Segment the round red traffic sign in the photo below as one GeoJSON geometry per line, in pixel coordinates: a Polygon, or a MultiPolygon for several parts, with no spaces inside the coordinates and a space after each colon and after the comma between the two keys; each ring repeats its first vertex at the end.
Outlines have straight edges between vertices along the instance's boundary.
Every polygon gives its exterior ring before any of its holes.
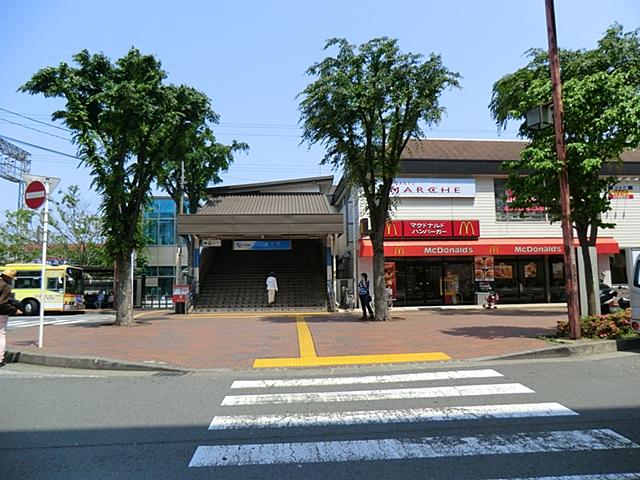
{"type": "Polygon", "coordinates": [[[28,207],[32,209],[36,209],[40,207],[44,204],[46,196],[46,188],[43,182],[35,180],[28,184],[25,191],[25,202],[28,207]]]}

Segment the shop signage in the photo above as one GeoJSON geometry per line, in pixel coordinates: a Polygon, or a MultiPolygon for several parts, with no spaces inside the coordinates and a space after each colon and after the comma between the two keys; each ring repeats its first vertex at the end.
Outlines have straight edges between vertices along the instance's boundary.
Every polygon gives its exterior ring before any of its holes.
{"type": "Polygon", "coordinates": [[[291,240],[254,240],[250,241],[233,241],[233,250],[291,250],[291,240]]]}
{"type": "Polygon", "coordinates": [[[432,178],[418,179],[400,178],[395,180],[391,188],[391,196],[400,197],[444,198],[474,198],[476,190],[475,179],[471,178],[463,179],[444,179],[432,178]]]}
{"type": "Polygon", "coordinates": [[[385,238],[440,239],[477,238],[480,236],[480,227],[479,220],[405,220],[401,221],[392,221],[387,224],[385,228],[385,238]]]}
{"type": "MultiPolygon", "coordinates": [[[[469,256],[482,257],[544,255],[559,255],[563,253],[562,239],[548,239],[543,242],[536,239],[515,239],[511,242],[506,242],[502,239],[493,244],[491,239],[481,240],[460,240],[456,242],[442,241],[419,241],[413,239],[404,241],[394,240],[385,240],[384,251],[385,257],[391,258],[396,257],[454,256],[469,256]]],[[[599,239],[596,247],[599,254],[615,253],[619,252],[619,245],[612,239],[599,239]]],[[[371,243],[369,239],[361,239],[360,255],[369,257],[373,255],[371,243]]],[[[482,270],[485,267],[489,269],[490,261],[478,270],[482,270]]],[[[500,278],[496,267],[495,277],[500,278]]]]}
{"type": "Polygon", "coordinates": [[[609,199],[633,199],[634,197],[633,185],[615,185],[609,193],[609,199]]]}

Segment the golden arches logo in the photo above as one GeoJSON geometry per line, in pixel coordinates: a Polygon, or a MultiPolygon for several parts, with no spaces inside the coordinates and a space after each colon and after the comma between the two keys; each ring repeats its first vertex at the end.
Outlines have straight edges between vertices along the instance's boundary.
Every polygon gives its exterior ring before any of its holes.
{"type": "Polygon", "coordinates": [[[459,235],[462,236],[474,236],[476,235],[474,223],[470,221],[461,221],[459,225],[459,235]]]}
{"type": "Polygon", "coordinates": [[[498,254],[499,252],[499,247],[497,246],[490,246],[489,249],[489,253],[492,254],[498,254]]]}
{"type": "Polygon", "coordinates": [[[391,236],[391,235],[396,236],[398,235],[397,225],[392,222],[388,222],[386,225],[386,235],[391,236]]]}
{"type": "Polygon", "coordinates": [[[394,255],[397,256],[401,256],[405,255],[405,250],[403,246],[395,246],[394,249],[394,255]]]}

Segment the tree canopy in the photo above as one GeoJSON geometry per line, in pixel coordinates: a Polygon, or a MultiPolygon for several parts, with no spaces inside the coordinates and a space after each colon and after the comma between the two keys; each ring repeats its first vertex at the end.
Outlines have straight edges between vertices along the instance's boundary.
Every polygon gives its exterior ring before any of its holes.
{"type": "Polygon", "coordinates": [[[62,120],[72,132],[82,162],[90,168],[94,186],[102,197],[100,210],[103,220],[106,252],[116,261],[116,300],[117,324],[133,325],[130,276],[132,267],[131,253],[144,245],[140,218],[143,207],[148,203],[152,184],[157,180],[166,158],[170,158],[188,129],[202,121],[214,121],[216,117],[206,95],[188,86],[166,84],[166,75],[157,59],[132,48],[126,55],[113,63],[102,53],[91,55],[86,49],[73,56],[75,65],[63,63],[55,67],[46,67],[37,72],[20,90],[26,92],[65,99],[65,108],[53,112],[52,119],[62,120]]]}
{"type": "Polygon", "coordinates": [[[423,127],[437,123],[445,112],[438,100],[444,89],[459,86],[459,75],[444,67],[440,55],[432,54],[425,58],[421,55],[401,52],[397,40],[384,37],[371,40],[359,46],[352,45],[342,38],[327,40],[324,50],[337,47],[337,54],[312,65],[306,72],[315,79],[301,93],[300,111],[303,128],[303,140],[311,144],[323,144],[326,152],[322,162],[343,170],[345,176],[357,190],[361,190],[367,205],[371,222],[370,234],[374,252],[374,282],[376,302],[376,319],[387,319],[383,264],[383,231],[389,216],[391,201],[389,196],[392,184],[400,169],[400,157],[409,140],[423,136],[423,127]]]}
{"type": "MultiPolygon", "coordinates": [[[[599,228],[611,228],[615,225],[602,220],[602,215],[611,209],[608,193],[617,180],[615,174],[622,152],[640,145],[640,44],[637,30],[625,33],[620,25],[609,28],[594,50],[560,50],[566,153],[571,195],[571,218],[584,254],[590,245],[595,245],[599,228]]],[[[508,184],[515,196],[514,207],[540,206],[545,208],[552,222],[560,220],[559,164],[556,156],[553,129],[533,130],[526,127],[526,111],[542,104],[550,104],[552,97],[548,55],[544,49],[530,49],[528,55],[530,60],[527,65],[495,82],[489,109],[499,128],[503,128],[511,121],[521,121],[519,135],[531,141],[519,159],[503,164],[509,175],[508,184]]],[[[593,293],[590,299],[592,310],[595,301],[593,293]]]]}

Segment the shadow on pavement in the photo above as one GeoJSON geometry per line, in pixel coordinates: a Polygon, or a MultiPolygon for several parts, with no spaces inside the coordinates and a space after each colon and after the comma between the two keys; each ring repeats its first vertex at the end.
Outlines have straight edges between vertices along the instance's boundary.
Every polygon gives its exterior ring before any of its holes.
{"type": "Polygon", "coordinates": [[[457,336],[481,338],[482,339],[513,338],[529,338],[544,335],[554,335],[556,332],[555,328],[529,327],[507,326],[478,326],[474,327],[465,327],[455,328],[448,330],[440,330],[440,332],[446,335],[457,336]]]}
{"type": "Polygon", "coordinates": [[[429,310],[429,312],[436,315],[449,316],[457,315],[458,316],[480,316],[513,317],[550,317],[560,315],[566,315],[566,310],[529,310],[519,309],[497,308],[499,309],[489,310],[486,309],[478,310],[473,309],[463,310],[448,309],[444,310],[429,310]]]}

